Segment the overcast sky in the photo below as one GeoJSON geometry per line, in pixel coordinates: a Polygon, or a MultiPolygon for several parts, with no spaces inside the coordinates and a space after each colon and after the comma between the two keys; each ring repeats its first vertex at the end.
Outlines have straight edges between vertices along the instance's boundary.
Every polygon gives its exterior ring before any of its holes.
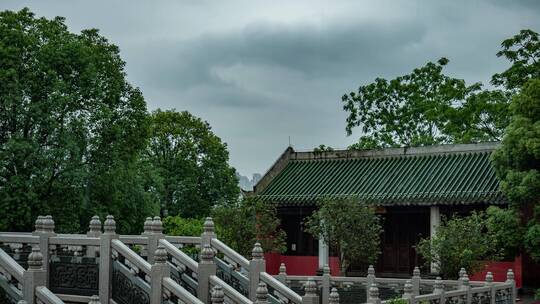
{"type": "Polygon", "coordinates": [[[113,1],[109,0],[99,1],[11,1],[1,0],[0,9],[19,9],[27,6],[39,16],[64,16],[71,31],[76,32],[86,28],[98,28],[104,36],[120,47],[130,82],[142,89],[150,111],[157,108],[187,110],[209,122],[215,131],[228,145],[232,165],[245,175],[255,172],[264,173],[288,145],[289,137],[294,148],[304,150],[323,144],[342,149],[354,142],[358,134],[347,137],[344,129],[346,116],[341,107],[341,96],[378,77],[395,77],[443,56],[450,59],[447,73],[467,80],[488,82],[493,73],[504,70],[508,63],[495,56],[501,41],[526,27],[540,32],[540,1],[374,1],[113,1]]]}

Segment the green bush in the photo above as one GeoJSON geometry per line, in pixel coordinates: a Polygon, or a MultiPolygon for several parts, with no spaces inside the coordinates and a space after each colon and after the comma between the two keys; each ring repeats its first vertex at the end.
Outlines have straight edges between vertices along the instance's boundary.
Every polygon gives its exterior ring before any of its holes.
{"type": "Polygon", "coordinates": [[[182,236],[200,236],[203,231],[203,225],[204,221],[201,219],[183,218],[179,216],[169,216],[165,218],[164,217],[163,222],[164,232],[169,235],[182,236]]]}
{"type": "Polygon", "coordinates": [[[319,209],[310,216],[305,219],[304,225],[304,229],[316,238],[323,237],[326,243],[339,250],[342,272],[345,272],[349,264],[353,261],[372,264],[376,261],[377,257],[380,252],[380,235],[382,231],[379,218],[374,212],[373,206],[367,204],[356,199],[343,199],[341,200],[324,200],[319,203],[319,209]]]}
{"type": "Polygon", "coordinates": [[[286,250],[285,233],[280,227],[280,223],[275,206],[270,203],[261,201],[255,198],[245,198],[234,204],[225,204],[216,206],[212,213],[215,222],[218,229],[218,237],[236,251],[245,256],[250,256],[255,242],[260,242],[264,252],[277,252],[281,253],[286,250]]]}
{"type": "Polygon", "coordinates": [[[444,218],[435,235],[430,238],[421,239],[416,248],[417,252],[424,258],[428,266],[433,263],[446,278],[457,278],[460,268],[463,267],[472,273],[482,269],[482,260],[495,258],[490,256],[492,243],[491,239],[486,236],[486,225],[485,214],[475,212],[468,217],[460,217],[444,218]]]}

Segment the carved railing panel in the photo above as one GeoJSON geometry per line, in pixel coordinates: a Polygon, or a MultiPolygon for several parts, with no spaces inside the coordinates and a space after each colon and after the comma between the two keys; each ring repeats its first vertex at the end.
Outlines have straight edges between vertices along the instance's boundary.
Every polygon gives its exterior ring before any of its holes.
{"type": "Polygon", "coordinates": [[[244,296],[249,297],[249,282],[248,278],[244,276],[237,271],[232,269],[232,265],[226,263],[222,260],[218,258],[214,258],[217,267],[216,274],[217,276],[244,296]]]}
{"type": "Polygon", "coordinates": [[[95,295],[99,293],[99,268],[98,259],[96,258],[61,256],[55,256],[51,258],[50,265],[49,278],[50,290],[56,293],[89,296],[95,295]]]}
{"type": "Polygon", "coordinates": [[[193,274],[190,270],[185,267],[175,265],[171,263],[170,276],[174,281],[184,288],[193,295],[197,297],[197,281],[193,278],[193,274]]]}
{"type": "Polygon", "coordinates": [[[112,299],[119,304],[150,304],[150,285],[119,262],[114,260],[113,265],[112,294],[112,299]]]}

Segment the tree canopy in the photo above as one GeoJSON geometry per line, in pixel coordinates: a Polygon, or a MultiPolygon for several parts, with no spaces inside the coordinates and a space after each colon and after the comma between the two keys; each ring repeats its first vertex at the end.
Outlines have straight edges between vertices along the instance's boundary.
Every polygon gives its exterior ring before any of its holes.
{"type": "Polygon", "coordinates": [[[232,248],[246,257],[250,257],[255,242],[259,242],[265,252],[277,252],[281,253],[286,250],[285,233],[280,226],[281,222],[277,215],[276,207],[272,204],[256,199],[258,198],[249,197],[241,200],[234,204],[220,204],[213,209],[212,214],[218,230],[218,237],[226,242],[232,248]]]}
{"type": "Polygon", "coordinates": [[[57,220],[59,230],[76,231],[90,219],[81,216],[106,211],[115,215],[122,215],[119,225],[122,231],[129,230],[127,222],[144,221],[144,216],[152,212],[154,200],[145,193],[137,157],[144,148],[148,127],[145,102],[141,92],[126,81],[124,63],[120,57],[118,47],[110,43],[94,29],[84,30],[79,34],[69,32],[63,18],[57,17],[52,20],[37,18],[27,8],[17,12],[5,11],[0,14],[0,208],[6,213],[0,220],[0,229],[28,230],[38,214],[53,214],[57,220]]]}
{"type": "Polygon", "coordinates": [[[501,189],[515,207],[534,214],[528,224],[526,235],[526,246],[533,257],[540,261],[540,223],[540,180],[540,79],[531,79],[521,88],[521,92],[515,96],[510,107],[512,118],[511,122],[506,130],[506,134],[499,149],[493,154],[493,161],[498,174],[501,180],[501,189]]]}
{"type": "Polygon", "coordinates": [[[198,218],[209,215],[212,207],[218,204],[234,203],[238,198],[239,194],[238,181],[234,169],[228,165],[229,156],[226,144],[213,133],[209,124],[186,111],[178,112],[171,110],[166,111],[156,110],[151,115],[151,131],[149,144],[146,150],[146,159],[156,171],[159,178],[155,188],[159,196],[163,215],[167,214],[172,216],[176,215],[198,218]]]}
{"type": "Polygon", "coordinates": [[[464,80],[444,75],[443,70],[450,60],[442,57],[437,63],[429,62],[424,66],[414,69],[411,73],[391,79],[376,78],[374,82],[360,87],[357,92],[352,92],[342,97],[343,108],[348,114],[346,121],[346,131],[349,136],[355,127],[360,127],[362,134],[359,139],[351,148],[362,149],[404,146],[418,146],[445,143],[465,143],[500,139],[507,122],[504,115],[508,102],[508,94],[501,91],[482,91],[482,86],[479,82],[468,86],[464,80]]]}
{"type": "Polygon", "coordinates": [[[326,199],[319,202],[319,209],[304,220],[304,229],[316,238],[321,238],[339,252],[342,272],[345,272],[351,262],[358,262],[366,264],[374,264],[378,256],[380,249],[380,236],[382,229],[379,217],[376,215],[373,207],[356,199],[351,198],[349,199],[326,199]]]}

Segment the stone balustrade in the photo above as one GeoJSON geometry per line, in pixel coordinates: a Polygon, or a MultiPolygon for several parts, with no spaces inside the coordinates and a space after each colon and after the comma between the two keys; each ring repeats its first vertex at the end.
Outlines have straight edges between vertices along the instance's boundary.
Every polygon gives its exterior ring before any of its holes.
{"type": "Polygon", "coordinates": [[[484,282],[471,282],[463,269],[458,280],[424,279],[416,268],[410,279],[378,278],[373,268],[369,267],[367,277],[331,277],[329,267],[325,267],[321,276],[287,276],[285,265],[281,265],[279,275],[273,276],[267,273],[263,250],[258,242],[254,246],[249,260],[218,239],[212,219],[207,217],[203,225],[203,233],[199,236],[168,236],[163,234],[163,226],[160,217],[146,218],[142,235],[117,235],[115,218],[109,215],[103,223],[97,215],[91,219],[88,232],[84,234],[57,234],[54,230],[54,220],[49,216],[39,216],[33,233],[0,232],[0,289],[9,303],[41,304],[78,303],[154,304],[181,303],[209,304],[234,303],[248,304],[259,303],[284,304],[288,303],[305,304],[369,303],[378,304],[398,300],[409,303],[445,304],[450,303],[477,304],[514,304],[516,293],[512,270],[508,271],[508,281],[497,284],[489,273],[484,282]],[[199,256],[193,256],[186,248],[195,248],[199,256]],[[390,297],[385,293],[389,290],[394,291],[390,297]],[[352,298],[350,290],[356,290],[352,298]]]}

